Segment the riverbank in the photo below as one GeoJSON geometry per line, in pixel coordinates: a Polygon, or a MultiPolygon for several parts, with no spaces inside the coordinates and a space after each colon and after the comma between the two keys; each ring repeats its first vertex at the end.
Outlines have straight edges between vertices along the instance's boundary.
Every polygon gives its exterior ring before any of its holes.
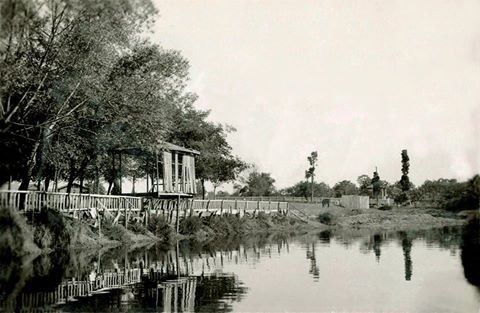
{"type": "Polygon", "coordinates": [[[2,209],[0,216],[0,223],[5,230],[0,237],[0,249],[3,255],[20,256],[30,254],[44,254],[56,250],[92,250],[109,249],[121,246],[131,249],[158,243],[166,247],[175,241],[187,239],[199,242],[206,242],[233,237],[237,238],[260,235],[277,235],[287,236],[319,232],[327,230],[339,232],[355,232],[404,231],[463,225],[470,214],[457,214],[437,209],[426,209],[399,207],[360,210],[333,206],[326,208],[310,205],[303,208],[296,207],[294,212],[301,213],[301,218],[297,213],[288,216],[262,213],[252,216],[225,215],[202,218],[193,216],[181,220],[178,235],[174,228],[161,217],[152,217],[147,225],[132,221],[127,229],[119,223],[103,223],[100,232],[94,220],[80,220],[62,215],[52,210],[48,210],[23,216],[9,209],[2,209]]]}
{"type": "Polygon", "coordinates": [[[378,209],[374,208],[368,209],[350,209],[336,206],[321,210],[322,211],[316,217],[312,217],[336,230],[343,230],[360,231],[364,230],[379,231],[402,231],[438,228],[446,226],[458,226],[463,225],[467,222],[467,217],[475,214],[458,214],[439,209],[427,209],[407,207],[385,207],[378,209]]]}
{"type": "Polygon", "coordinates": [[[130,221],[127,229],[120,223],[113,224],[106,221],[102,224],[100,230],[94,220],[84,219],[77,219],[63,215],[53,210],[45,210],[31,214],[23,215],[14,210],[3,208],[0,214],[0,224],[3,230],[0,240],[0,248],[2,255],[14,258],[30,255],[47,254],[57,250],[87,250],[96,251],[102,249],[109,249],[121,246],[133,249],[142,246],[158,243],[167,247],[172,243],[178,240],[188,239],[200,242],[207,242],[224,238],[274,234],[291,235],[324,230],[329,227],[316,221],[303,221],[294,217],[261,213],[254,216],[246,216],[226,215],[203,218],[192,216],[181,220],[178,234],[174,231],[174,226],[170,224],[161,216],[150,218],[148,225],[144,225],[140,222],[130,221]]]}

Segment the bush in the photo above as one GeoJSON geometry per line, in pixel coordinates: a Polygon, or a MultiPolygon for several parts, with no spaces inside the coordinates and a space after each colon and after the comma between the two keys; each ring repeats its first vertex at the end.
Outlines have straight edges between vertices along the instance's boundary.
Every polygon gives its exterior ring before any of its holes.
{"type": "Polygon", "coordinates": [[[65,223],[65,218],[61,213],[51,209],[45,209],[40,212],[36,213],[33,218],[34,230],[34,242],[40,247],[44,249],[48,248],[53,249],[68,249],[71,242],[71,235],[65,223]]]}
{"type": "Polygon", "coordinates": [[[317,216],[317,220],[321,223],[328,225],[333,225],[334,223],[334,217],[330,212],[326,212],[324,213],[320,213],[318,217],[317,216]]]}
{"type": "Polygon", "coordinates": [[[392,206],[388,205],[385,205],[378,207],[378,210],[386,211],[388,210],[392,210],[392,206]]]}
{"type": "Polygon", "coordinates": [[[7,208],[0,208],[0,251],[1,259],[8,260],[21,257],[29,252],[34,252],[36,248],[33,242],[33,234],[31,231],[24,218],[15,210],[7,208]]]}
{"type": "Polygon", "coordinates": [[[136,222],[136,221],[128,224],[128,226],[129,230],[137,234],[147,235],[149,231],[148,230],[141,222],[136,222]]]}
{"type": "Polygon", "coordinates": [[[203,224],[200,218],[196,216],[192,216],[184,219],[180,221],[179,230],[181,234],[188,235],[192,235],[196,233],[202,229],[203,224]]]}
{"type": "Polygon", "coordinates": [[[161,240],[165,242],[170,242],[173,238],[174,232],[172,228],[164,216],[161,216],[151,215],[149,221],[147,228],[150,231],[161,240]]]}
{"type": "Polygon", "coordinates": [[[128,232],[122,225],[117,224],[115,225],[105,225],[102,229],[102,234],[111,240],[116,240],[128,244],[132,242],[132,240],[128,232]]]}

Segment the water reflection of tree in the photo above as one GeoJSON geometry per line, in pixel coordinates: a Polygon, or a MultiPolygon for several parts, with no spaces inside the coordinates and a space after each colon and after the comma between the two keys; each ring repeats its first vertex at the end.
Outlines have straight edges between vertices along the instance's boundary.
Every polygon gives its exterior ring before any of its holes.
{"type": "Polygon", "coordinates": [[[378,262],[380,261],[381,251],[381,246],[384,240],[383,237],[384,239],[385,234],[378,233],[371,236],[370,236],[360,244],[360,251],[364,253],[369,253],[367,252],[373,251],[375,256],[376,261],[378,262]]]}
{"type": "Polygon", "coordinates": [[[462,232],[461,257],[462,264],[464,271],[464,275],[467,281],[471,284],[478,287],[480,292],[480,219],[473,219],[465,226],[462,232]]]}
{"type": "Polygon", "coordinates": [[[412,242],[412,238],[409,237],[407,233],[403,232],[400,232],[399,236],[400,236],[402,247],[404,257],[405,279],[405,280],[410,281],[412,277],[412,271],[413,263],[411,257],[411,252],[413,244],[412,242]]]}
{"type": "Polygon", "coordinates": [[[310,262],[310,266],[309,273],[313,275],[315,281],[319,281],[319,267],[317,266],[316,253],[316,245],[317,244],[314,243],[307,245],[307,250],[306,255],[308,260],[309,258],[310,262]]]}

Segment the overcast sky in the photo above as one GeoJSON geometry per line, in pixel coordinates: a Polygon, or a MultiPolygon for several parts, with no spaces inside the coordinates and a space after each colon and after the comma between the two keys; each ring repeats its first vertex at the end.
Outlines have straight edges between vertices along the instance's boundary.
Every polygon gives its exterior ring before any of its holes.
{"type": "Polygon", "coordinates": [[[165,47],[179,50],[191,63],[191,89],[199,95],[198,108],[211,109],[211,120],[233,125],[238,131],[228,137],[234,153],[248,162],[255,163],[261,171],[271,172],[279,189],[303,179],[307,164],[307,157],[313,149],[319,152],[318,180],[332,184],[344,179],[355,181],[360,174],[371,174],[377,165],[381,178],[393,182],[399,180],[401,173],[400,152],[407,148],[411,160],[410,177],[415,184],[442,177],[465,179],[480,171],[480,1],[476,0],[320,1],[206,1],[156,0],[160,14],[153,37],[165,47]]]}

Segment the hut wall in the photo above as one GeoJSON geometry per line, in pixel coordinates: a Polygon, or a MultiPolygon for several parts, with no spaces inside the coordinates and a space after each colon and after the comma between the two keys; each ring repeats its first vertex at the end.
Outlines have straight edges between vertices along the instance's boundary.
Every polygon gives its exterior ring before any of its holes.
{"type": "Polygon", "coordinates": [[[347,195],[343,195],[340,200],[340,203],[342,207],[353,209],[368,209],[369,207],[369,197],[367,196],[347,195]]]}
{"type": "Polygon", "coordinates": [[[164,187],[164,191],[167,192],[174,192],[173,188],[172,175],[173,175],[172,170],[172,153],[168,151],[164,151],[163,154],[163,171],[164,187]]]}

